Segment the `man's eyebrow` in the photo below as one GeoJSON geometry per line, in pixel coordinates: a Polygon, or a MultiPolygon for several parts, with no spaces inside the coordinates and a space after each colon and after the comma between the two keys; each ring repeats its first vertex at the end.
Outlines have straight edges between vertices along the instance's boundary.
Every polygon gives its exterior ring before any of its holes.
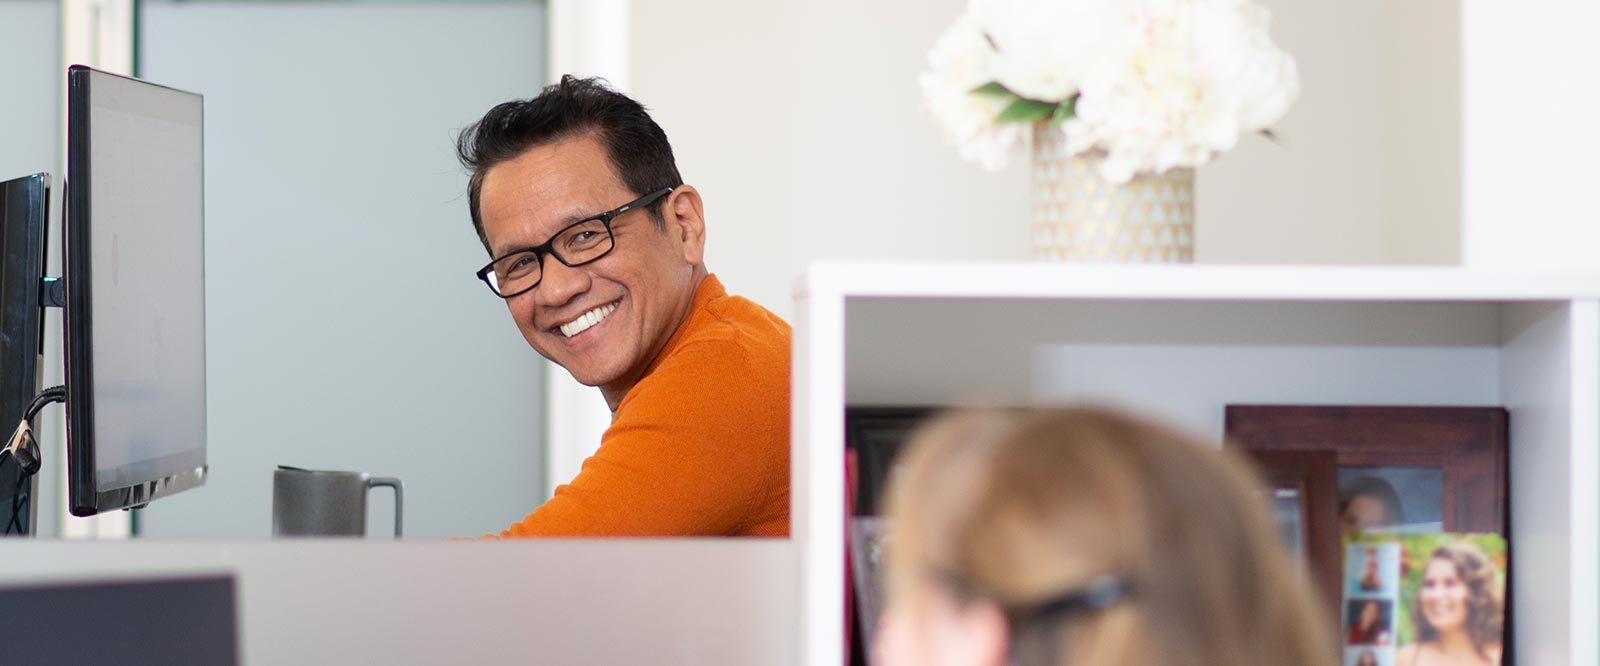
{"type": "Polygon", "coordinates": [[[588,209],[579,208],[571,210],[563,219],[563,227],[585,220],[594,218],[602,214],[605,211],[590,212],[586,212],[588,209]]]}
{"type": "Polygon", "coordinates": [[[584,220],[595,218],[602,212],[587,212],[582,208],[569,209],[567,214],[562,217],[561,227],[544,239],[536,243],[520,243],[511,245],[507,248],[495,249],[491,251],[492,257],[498,258],[513,253],[532,249],[548,243],[560,230],[584,220]]]}

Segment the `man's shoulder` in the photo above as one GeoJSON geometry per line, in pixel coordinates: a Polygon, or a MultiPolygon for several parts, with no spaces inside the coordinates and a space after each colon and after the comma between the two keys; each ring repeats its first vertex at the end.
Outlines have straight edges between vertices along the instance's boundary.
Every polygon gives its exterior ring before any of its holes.
{"type": "Polygon", "coordinates": [[[706,312],[718,326],[712,328],[738,331],[750,335],[769,335],[787,342],[792,334],[790,324],[759,304],[741,296],[729,294],[710,300],[705,307],[706,312]]]}
{"type": "Polygon", "coordinates": [[[716,376],[729,382],[787,379],[790,357],[791,336],[786,324],[777,319],[775,324],[753,326],[748,323],[734,324],[716,322],[702,327],[687,337],[668,354],[647,378],[657,375],[668,376],[685,373],[716,376]]]}
{"type": "Polygon", "coordinates": [[[685,335],[632,390],[621,409],[625,411],[628,400],[658,396],[676,404],[700,402],[715,396],[718,403],[733,404],[765,403],[776,400],[787,406],[789,385],[791,332],[787,323],[753,302],[739,297],[723,297],[709,303],[685,335]]]}
{"type": "Polygon", "coordinates": [[[735,295],[726,295],[707,302],[701,318],[688,333],[678,352],[695,356],[706,354],[721,355],[752,361],[774,355],[781,356],[786,365],[789,357],[792,334],[791,326],[775,314],[751,300],[735,295]]]}

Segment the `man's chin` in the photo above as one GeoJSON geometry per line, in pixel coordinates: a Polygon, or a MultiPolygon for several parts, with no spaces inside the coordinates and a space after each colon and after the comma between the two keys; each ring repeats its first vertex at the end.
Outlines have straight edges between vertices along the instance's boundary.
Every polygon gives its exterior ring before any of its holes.
{"type": "Polygon", "coordinates": [[[583,385],[591,387],[600,387],[613,379],[609,374],[598,372],[588,369],[583,369],[575,370],[563,366],[574,380],[583,385]]]}

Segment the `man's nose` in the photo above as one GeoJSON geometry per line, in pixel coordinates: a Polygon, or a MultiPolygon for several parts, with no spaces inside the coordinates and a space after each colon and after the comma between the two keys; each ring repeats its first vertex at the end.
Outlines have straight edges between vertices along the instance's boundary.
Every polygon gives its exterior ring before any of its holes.
{"type": "Polygon", "coordinates": [[[543,259],[541,280],[536,291],[539,305],[549,309],[565,305],[588,290],[590,283],[589,275],[580,268],[569,267],[552,256],[548,256],[543,259]]]}

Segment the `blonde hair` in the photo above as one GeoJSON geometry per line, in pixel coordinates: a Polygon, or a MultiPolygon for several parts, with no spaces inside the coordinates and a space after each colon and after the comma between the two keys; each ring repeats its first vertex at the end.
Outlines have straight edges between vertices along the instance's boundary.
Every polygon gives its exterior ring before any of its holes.
{"type": "Polygon", "coordinates": [[[890,490],[889,595],[893,603],[922,603],[921,594],[951,591],[950,580],[1007,610],[1035,608],[1107,574],[1122,577],[1132,589],[1129,596],[1103,610],[1082,616],[1040,619],[1041,626],[1012,626],[1012,663],[1039,666],[1066,662],[1104,666],[1143,665],[1271,666],[1332,663],[1337,654],[1325,629],[1330,624],[1277,539],[1255,476],[1234,454],[1148,422],[1097,407],[1011,410],[970,410],[940,417],[915,435],[890,490]]]}

